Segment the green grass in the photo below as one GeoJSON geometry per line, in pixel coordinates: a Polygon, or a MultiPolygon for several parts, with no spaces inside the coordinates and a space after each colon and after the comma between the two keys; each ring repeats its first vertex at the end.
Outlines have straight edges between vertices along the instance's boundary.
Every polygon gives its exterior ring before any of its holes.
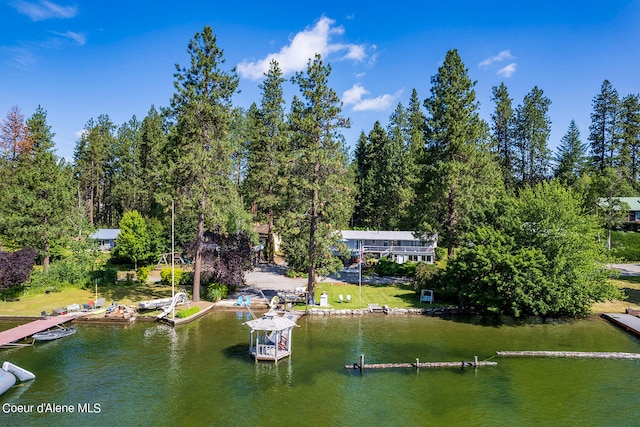
{"type": "MultiPolygon", "coordinates": [[[[411,289],[410,284],[384,285],[357,285],[337,283],[327,283],[323,282],[316,285],[316,303],[318,303],[323,292],[327,292],[329,308],[338,309],[351,309],[366,308],[368,304],[377,304],[381,306],[386,305],[392,308],[420,308],[435,305],[420,303],[417,294],[411,289]],[[351,295],[351,302],[347,302],[347,295],[351,295]],[[339,295],[343,295],[344,301],[340,302],[339,295]]],[[[302,304],[300,307],[305,308],[302,304]]]]}
{"type": "MultiPolygon", "coordinates": [[[[39,316],[42,311],[52,312],[53,308],[62,307],[75,303],[84,304],[95,299],[95,288],[86,289],[72,288],[65,288],[60,291],[48,294],[42,293],[34,293],[21,296],[17,301],[0,301],[0,316],[39,316]]],[[[128,285],[98,286],[98,298],[105,298],[105,305],[110,304],[113,300],[125,305],[136,305],[138,301],[171,297],[171,287],[158,284],[135,284],[128,285]]]]}

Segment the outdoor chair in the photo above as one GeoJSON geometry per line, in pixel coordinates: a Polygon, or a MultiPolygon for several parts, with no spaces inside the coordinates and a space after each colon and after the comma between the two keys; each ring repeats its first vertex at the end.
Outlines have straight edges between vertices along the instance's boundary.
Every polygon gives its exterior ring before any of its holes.
{"type": "Polygon", "coordinates": [[[241,295],[239,295],[235,304],[233,305],[238,306],[243,306],[243,296],[241,295]]]}
{"type": "Polygon", "coordinates": [[[49,317],[49,315],[44,309],[42,312],[41,310],[41,315],[43,319],[45,319],[49,317]]]}
{"type": "Polygon", "coordinates": [[[105,302],[105,298],[100,298],[96,300],[94,306],[97,310],[97,308],[101,308],[103,307],[105,302]]]}
{"type": "Polygon", "coordinates": [[[244,306],[249,307],[251,306],[251,296],[246,296],[244,300],[244,306]]]}
{"type": "Polygon", "coordinates": [[[350,303],[351,301],[351,295],[347,295],[346,298],[347,302],[350,303]]]}
{"type": "Polygon", "coordinates": [[[344,302],[344,298],[342,294],[340,294],[339,297],[339,302],[342,303],[344,302]]]}

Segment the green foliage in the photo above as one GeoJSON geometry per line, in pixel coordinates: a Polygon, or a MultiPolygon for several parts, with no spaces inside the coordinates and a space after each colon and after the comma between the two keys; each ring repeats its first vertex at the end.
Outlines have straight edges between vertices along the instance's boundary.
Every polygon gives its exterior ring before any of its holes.
{"type": "Polygon", "coordinates": [[[627,232],[613,231],[611,237],[611,246],[612,244],[611,255],[627,262],[635,262],[640,261],[640,233],[636,232],[627,232]]]}
{"type": "Polygon", "coordinates": [[[139,212],[135,211],[129,211],[124,214],[119,224],[120,232],[115,242],[116,245],[113,251],[115,256],[129,260],[134,263],[134,268],[137,269],[137,262],[149,257],[150,241],[147,229],[146,222],[139,212]]]}
{"type": "Polygon", "coordinates": [[[146,283],[150,272],[153,269],[150,267],[141,267],[137,269],[136,274],[139,282],[142,283],[146,283]]]}
{"type": "Polygon", "coordinates": [[[409,261],[402,264],[399,264],[383,256],[377,263],[375,269],[376,274],[380,276],[410,277],[414,276],[415,274],[417,263],[409,261]]]}
{"type": "MultiPolygon", "coordinates": [[[[172,267],[166,267],[160,271],[161,283],[164,285],[171,285],[172,281],[172,267]]],[[[183,270],[179,268],[174,268],[174,281],[175,285],[183,284],[183,277],[189,275],[184,274],[183,270]]]]}
{"type": "Polygon", "coordinates": [[[228,287],[223,284],[212,283],[207,288],[206,296],[207,300],[215,302],[226,298],[228,293],[228,287]]]}
{"type": "Polygon", "coordinates": [[[309,271],[308,284],[310,295],[314,295],[315,277],[337,271],[343,267],[341,259],[333,254],[332,248],[340,247],[336,231],[345,227],[351,215],[353,200],[352,178],[347,163],[347,157],[340,129],[349,126],[349,120],[341,116],[341,103],[336,93],[327,85],[331,67],[323,63],[319,54],[313,60],[309,60],[306,73],[297,73],[292,80],[300,87],[302,98],[294,97],[289,118],[292,134],[291,146],[294,147],[289,158],[287,194],[286,198],[289,208],[286,216],[278,222],[278,231],[282,238],[281,248],[290,267],[297,271],[309,271]]]}
{"type": "Polygon", "coordinates": [[[199,312],[200,311],[200,307],[195,306],[187,309],[177,311],[175,315],[177,318],[181,318],[181,319],[189,317],[199,312]]]}
{"type": "Polygon", "coordinates": [[[285,273],[285,277],[292,278],[298,278],[302,277],[307,278],[308,276],[308,274],[304,272],[300,272],[295,270],[291,268],[289,268],[285,273]]]}
{"type": "Polygon", "coordinates": [[[623,298],[622,293],[608,282],[605,266],[609,260],[597,239],[600,229],[595,218],[584,213],[581,208],[582,201],[570,190],[564,188],[556,182],[538,184],[533,188],[524,188],[517,197],[508,197],[502,207],[502,212],[494,225],[479,226],[469,237],[468,244],[461,247],[455,258],[448,261],[447,268],[442,278],[448,289],[458,295],[461,304],[474,306],[482,311],[510,315],[517,317],[530,316],[581,316],[588,313],[593,303],[615,298],[623,298]]]}

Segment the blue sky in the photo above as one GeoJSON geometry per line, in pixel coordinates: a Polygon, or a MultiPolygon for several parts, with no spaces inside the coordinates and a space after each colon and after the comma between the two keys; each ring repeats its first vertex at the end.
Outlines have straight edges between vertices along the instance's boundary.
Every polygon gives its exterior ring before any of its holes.
{"type": "MultiPolygon", "coordinates": [[[[422,100],[430,95],[431,79],[449,49],[457,49],[475,81],[481,116],[488,120],[494,107],[491,98],[491,88],[505,82],[516,107],[533,87],[537,85],[552,102],[549,113],[553,125],[549,145],[554,151],[574,118],[586,143],[592,103],[604,79],[609,79],[621,96],[640,92],[640,0],[588,1],[394,1],[385,5],[374,2],[236,2],[139,0],[130,1],[0,0],[0,117],[4,118],[11,107],[16,104],[28,118],[40,104],[48,113],[59,155],[71,159],[80,132],[88,120],[107,113],[117,126],[136,116],[141,120],[152,106],[167,107],[172,96],[175,64],[188,65],[186,48],[190,38],[205,25],[211,26],[224,53],[227,68],[237,67],[241,93],[235,97],[235,104],[244,107],[260,100],[260,76],[271,58],[276,58],[287,75],[305,68],[308,58],[318,51],[333,68],[329,83],[343,101],[343,114],[351,118],[352,127],[343,133],[352,148],[362,130],[369,132],[377,119],[384,125],[399,101],[406,106],[414,87],[422,100]]],[[[286,95],[292,96],[298,90],[286,82],[286,95]]]]}

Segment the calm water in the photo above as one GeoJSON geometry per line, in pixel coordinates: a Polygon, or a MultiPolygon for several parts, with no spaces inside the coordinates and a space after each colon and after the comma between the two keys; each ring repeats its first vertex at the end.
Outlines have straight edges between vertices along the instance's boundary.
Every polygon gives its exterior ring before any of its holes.
{"type": "Polygon", "coordinates": [[[301,318],[293,336],[293,357],[278,364],[256,363],[248,356],[249,329],[241,323],[248,320],[243,313],[215,312],[193,323],[175,329],[153,323],[139,323],[131,326],[77,325],[79,331],[72,337],[31,347],[0,351],[0,361],[8,360],[34,372],[37,379],[0,396],[0,426],[68,425],[245,426],[353,426],[376,425],[409,426],[557,426],[617,426],[640,425],[639,361],[611,360],[542,359],[495,358],[499,365],[474,369],[369,370],[363,375],[343,368],[365,354],[367,363],[427,361],[471,360],[475,354],[482,360],[492,358],[497,350],[556,350],[640,352],[640,341],[599,318],[554,325],[495,326],[478,322],[414,316],[407,317],[367,316],[360,318],[301,318]],[[36,413],[39,404],[56,404],[75,409],[73,413],[36,413]],[[34,409],[32,414],[6,413],[8,403],[34,409]]]}

